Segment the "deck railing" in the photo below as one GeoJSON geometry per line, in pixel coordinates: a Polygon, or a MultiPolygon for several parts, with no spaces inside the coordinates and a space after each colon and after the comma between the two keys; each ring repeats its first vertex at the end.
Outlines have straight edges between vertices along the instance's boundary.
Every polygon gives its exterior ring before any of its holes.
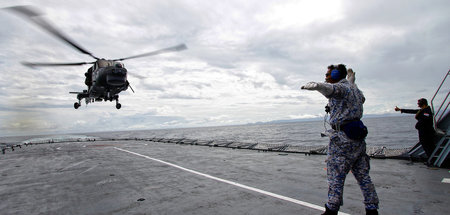
{"type": "Polygon", "coordinates": [[[444,77],[436,92],[431,100],[431,107],[435,117],[434,118],[434,122],[435,128],[437,127],[437,123],[442,119],[447,111],[447,110],[449,106],[450,102],[447,102],[450,92],[450,90],[448,91],[446,95],[436,112],[435,112],[433,103],[436,98],[437,95],[440,91],[447,78],[450,74],[450,70],[448,70],[448,71],[444,77]],[[442,109],[444,105],[446,106],[444,107],[446,108],[442,109]]]}

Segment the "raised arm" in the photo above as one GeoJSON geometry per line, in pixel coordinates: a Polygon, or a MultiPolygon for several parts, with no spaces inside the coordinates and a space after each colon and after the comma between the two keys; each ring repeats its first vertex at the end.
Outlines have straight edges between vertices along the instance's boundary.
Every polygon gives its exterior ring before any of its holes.
{"type": "Polygon", "coordinates": [[[355,84],[355,80],[356,80],[355,76],[355,72],[353,72],[353,71],[350,67],[347,71],[347,79],[350,83],[355,84]]]}

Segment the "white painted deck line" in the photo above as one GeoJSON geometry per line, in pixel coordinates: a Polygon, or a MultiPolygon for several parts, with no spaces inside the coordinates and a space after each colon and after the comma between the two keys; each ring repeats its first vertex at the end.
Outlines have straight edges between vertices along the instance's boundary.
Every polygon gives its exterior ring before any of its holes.
{"type": "MultiPolygon", "coordinates": [[[[300,205],[321,211],[325,211],[325,208],[314,204],[299,200],[284,196],[252,187],[235,182],[227,180],[206,174],[193,170],[189,169],[164,161],[144,155],[134,152],[123,149],[122,148],[114,147],[115,149],[132,154],[151,160],[165,164],[185,171],[202,176],[208,178],[221,182],[236,186],[245,189],[252,191],[269,196],[283,200],[300,205]]],[[[341,215],[349,215],[349,214],[341,212],[338,213],[341,215]]]]}

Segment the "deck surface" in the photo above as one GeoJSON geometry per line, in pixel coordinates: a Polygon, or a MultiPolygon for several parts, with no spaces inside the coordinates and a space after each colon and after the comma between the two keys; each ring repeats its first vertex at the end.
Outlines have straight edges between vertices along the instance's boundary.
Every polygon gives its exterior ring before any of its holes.
{"type": "MultiPolygon", "coordinates": [[[[0,155],[0,214],[203,214],[207,215],[214,214],[320,214],[327,197],[327,190],[325,156],[274,152],[259,152],[255,150],[235,149],[143,141],[99,141],[95,142],[78,142],[43,144],[23,147],[0,155]]],[[[371,159],[371,176],[375,184],[380,200],[380,214],[450,214],[450,184],[442,182],[444,178],[450,178],[449,169],[429,168],[420,163],[411,164],[406,160],[371,159]]],[[[364,214],[361,192],[353,176],[348,175],[344,191],[344,204],[340,211],[349,214],[364,214]]]]}

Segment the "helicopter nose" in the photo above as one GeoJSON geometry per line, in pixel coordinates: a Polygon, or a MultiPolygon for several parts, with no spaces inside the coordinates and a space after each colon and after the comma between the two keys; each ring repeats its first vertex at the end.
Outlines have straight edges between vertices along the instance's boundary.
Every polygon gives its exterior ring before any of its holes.
{"type": "Polygon", "coordinates": [[[112,73],[115,74],[121,74],[126,75],[127,71],[125,68],[116,68],[112,70],[112,73]]]}
{"type": "Polygon", "coordinates": [[[115,68],[112,72],[107,75],[106,80],[108,85],[117,86],[122,86],[126,84],[127,78],[126,73],[127,75],[127,70],[124,68],[115,68]]]}

